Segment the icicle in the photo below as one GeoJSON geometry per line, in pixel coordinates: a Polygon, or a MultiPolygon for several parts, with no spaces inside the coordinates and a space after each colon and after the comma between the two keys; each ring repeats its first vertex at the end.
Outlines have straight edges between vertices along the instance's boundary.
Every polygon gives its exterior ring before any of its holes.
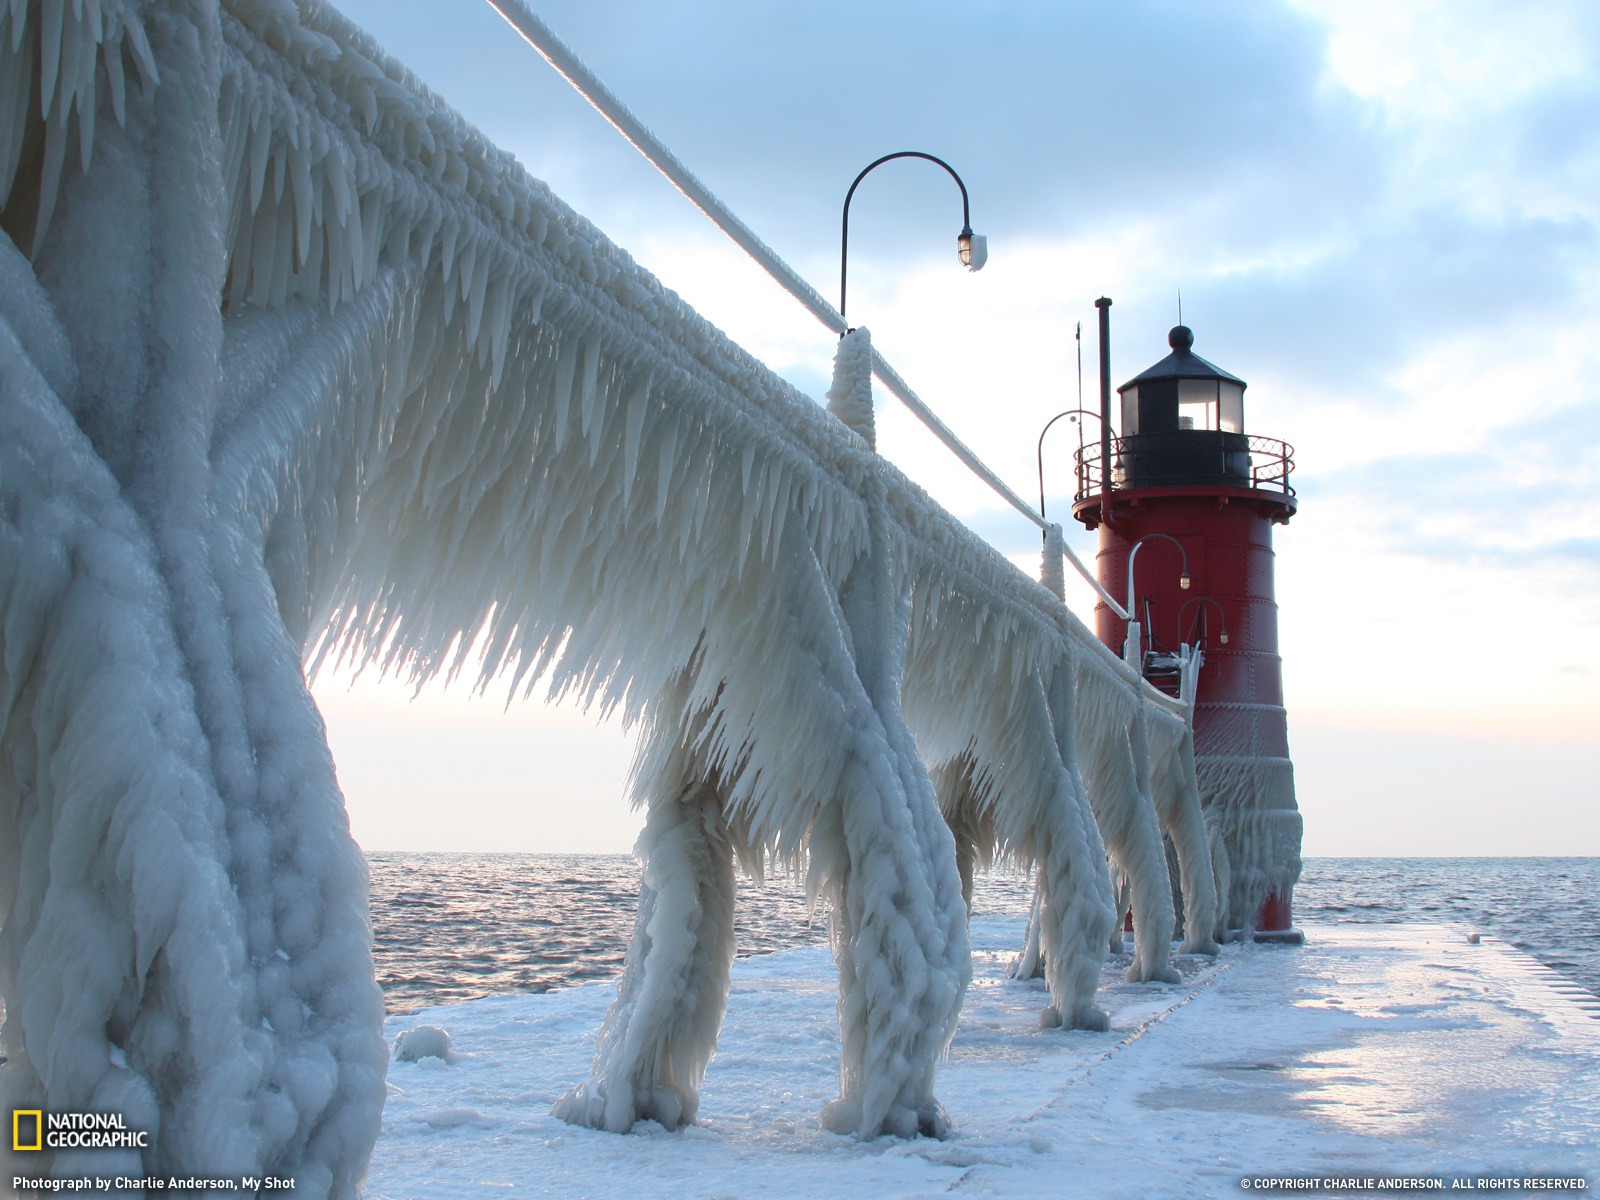
{"type": "Polygon", "coordinates": [[[741,458],[741,492],[748,495],[750,488],[751,474],[755,459],[755,447],[753,443],[746,443],[741,458]]]}
{"type": "Polygon", "coordinates": [[[710,479],[710,455],[698,449],[689,455],[688,481],[686,485],[693,502],[690,521],[680,527],[683,543],[680,547],[680,554],[687,555],[691,543],[698,544],[704,540],[705,530],[705,519],[709,508],[711,492],[710,479]]]}
{"type": "Polygon", "coordinates": [[[513,313],[513,300],[517,287],[517,281],[507,268],[495,273],[491,278],[486,300],[488,353],[491,370],[490,386],[492,390],[498,390],[500,386],[513,313]]]}
{"type": "Polygon", "coordinates": [[[775,547],[781,546],[783,533],[789,513],[792,509],[791,500],[793,475],[785,475],[782,479],[773,508],[773,526],[771,532],[771,543],[775,547]]]}
{"type": "Polygon", "coordinates": [[[40,5],[40,38],[39,45],[40,67],[40,95],[41,110],[48,123],[53,117],[64,119],[66,114],[57,112],[59,101],[57,86],[64,41],[65,6],[59,2],[40,5]]]}
{"type": "Polygon", "coordinates": [[[626,413],[623,444],[623,463],[622,480],[624,504],[628,503],[636,476],[642,431],[644,426],[650,387],[650,378],[646,376],[642,385],[635,385],[626,402],[626,413]]]}
{"type": "Polygon", "coordinates": [[[468,315],[466,335],[468,343],[481,351],[479,339],[491,265],[491,257],[487,246],[475,243],[470,247],[469,256],[463,263],[463,281],[470,283],[464,297],[468,303],[468,315]]]}
{"type": "Polygon", "coordinates": [[[257,107],[251,113],[249,207],[252,214],[259,210],[264,194],[271,147],[271,129],[268,117],[257,107]]]}
{"type": "Polygon", "coordinates": [[[677,464],[676,451],[679,431],[677,421],[672,414],[666,414],[657,435],[658,441],[657,465],[658,471],[655,516],[656,524],[660,526],[677,464]]]}
{"type": "Polygon", "coordinates": [[[556,363],[552,378],[550,395],[555,417],[555,448],[559,451],[565,443],[570,408],[574,400],[573,389],[579,354],[579,348],[564,340],[556,345],[555,352],[556,363]]]}
{"type": "Polygon", "coordinates": [[[579,402],[581,431],[591,440],[591,444],[597,446],[602,432],[600,428],[600,415],[595,402],[599,395],[598,380],[600,364],[601,345],[598,335],[591,335],[582,346],[582,381],[579,402]]]}
{"type": "Polygon", "coordinates": [[[742,577],[748,556],[754,541],[754,523],[759,507],[759,497],[752,494],[747,484],[740,492],[739,520],[736,541],[736,576],[742,577]]]}
{"type": "Polygon", "coordinates": [[[131,49],[140,72],[143,92],[147,98],[153,93],[153,89],[160,84],[160,73],[152,50],[145,35],[142,22],[136,18],[129,20],[125,19],[122,26],[127,44],[131,49]]]}
{"type": "Polygon", "coordinates": [[[41,248],[53,214],[64,163],[66,141],[65,120],[46,120],[45,143],[37,212],[32,247],[33,252],[36,256],[41,248]]]}
{"type": "Polygon", "coordinates": [[[288,174],[287,165],[289,150],[286,138],[274,138],[269,158],[270,180],[271,184],[270,199],[274,207],[282,206],[288,174]]]}
{"type": "Polygon", "coordinates": [[[339,141],[335,140],[330,145],[328,158],[325,162],[325,171],[333,193],[335,220],[342,228],[348,223],[353,207],[355,189],[350,167],[339,141]]]}
{"type": "Polygon", "coordinates": [[[6,0],[7,6],[6,11],[0,14],[9,24],[10,31],[9,48],[14,55],[19,51],[28,23],[28,0],[6,0]]]}
{"type": "MultiPolygon", "coordinates": [[[[98,58],[94,47],[90,46],[87,53],[80,52],[75,90],[77,111],[79,116],[79,160],[81,172],[87,174],[91,166],[97,108],[95,80],[98,58]]],[[[97,4],[92,10],[98,14],[97,4]]]]}
{"type": "Polygon", "coordinates": [[[764,489],[762,546],[764,556],[774,551],[778,543],[777,535],[783,523],[783,510],[787,503],[788,483],[787,474],[780,463],[774,459],[769,465],[766,484],[764,489]]]}
{"type": "Polygon", "coordinates": [[[112,42],[102,58],[106,70],[110,93],[110,97],[114,118],[120,126],[126,126],[126,83],[122,61],[120,42],[112,42]]]}
{"type": "Polygon", "coordinates": [[[447,285],[459,287],[454,275],[458,245],[462,236],[462,224],[453,213],[445,216],[440,238],[440,251],[441,277],[447,285]]]}
{"type": "Polygon", "coordinates": [[[314,210],[311,169],[309,161],[309,147],[302,145],[294,145],[287,155],[297,232],[295,261],[297,266],[304,266],[310,254],[312,235],[317,222],[314,210]]]}
{"type": "MultiPolygon", "coordinates": [[[[32,54],[13,46],[4,59],[0,71],[0,206],[8,199],[15,180],[26,135],[32,80],[32,54]]],[[[19,16],[13,16],[14,39],[19,36],[24,20],[19,16]]]]}
{"type": "Polygon", "coordinates": [[[375,275],[379,265],[379,251],[383,230],[383,216],[388,204],[388,198],[380,183],[361,197],[359,205],[360,213],[360,235],[356,247],[360,251],[355,278],[357,287],[365,287],[375,275]]]}

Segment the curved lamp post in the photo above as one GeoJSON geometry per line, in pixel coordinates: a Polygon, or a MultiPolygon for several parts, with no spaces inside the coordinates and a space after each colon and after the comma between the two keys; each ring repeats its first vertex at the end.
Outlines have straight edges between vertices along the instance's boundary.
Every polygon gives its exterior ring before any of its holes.
{"type": "Polygon", "coordinates": [[[960,189],[963,207],[963,225],[958,237],[958,255],[962,264],[972,271],[980,270],[986,261],[987,256],[986,241],[983,236],[974,234],[971,228],[969,202],[967,189],[957,173],[943,160],[924,152],[904,151],[883,156],[871,163],[860,172],[850,186],[844,202],[841,230],[840,315],[843,319],[846,314],[848,227],[850,203],[856,189],[868,173],[885,162],[902,158],[919,158],[932,162],[941,167],[953,178],[960,189]]]}
{"type": "MultiPolygon", "coordinates": [[[[1046,517],[1045,506],[1045,490],[1043,470],[1042,449],[1045,435],[1054,424],[1063,417],[1089,416],[1100,420],[1100,414],[1080,407],[1058,413],[1049,420],[1042,429],[1038,439],[1037,450],[1038,477],[1040,498],[1039,511],[1042,519],[1046,517]]],[[[1083,445],[1081,423],[1080,425],[1080,451],[1083,445]]]]}
{"type": "Polygon", "coordinates": [[[1141,624],[1135,617],[1134,568],[1137,553],[1143,544],[1154,539],[1160,539],[1170,542],[1177,547],[1182,558],[1182,568],[1178,583],[1181,589],[1188,590],[1191,585],[1186,552],[1180,542],[1171,535],[1160,532],[1147,534],[1136,541],[1129,550],[1125,607],[1129,615],[1124,650],[1124,661],[1142,674],[1141,624]]]}
{"type": "Polygon", "coordinates": [[[1219,644],[1226,646],[1229,640],[1229,635],[1227,629],[1225,615],[1220,603],[1210,596],[1200,596],[1192,598],[1184,604],[1180,610],[1178,625],[1181,637],[1184,617],[1190,607],[1196,604],[1203,606],[1208,604],[1217,610],[1221,627],[1219,637],[1219,644]]]}

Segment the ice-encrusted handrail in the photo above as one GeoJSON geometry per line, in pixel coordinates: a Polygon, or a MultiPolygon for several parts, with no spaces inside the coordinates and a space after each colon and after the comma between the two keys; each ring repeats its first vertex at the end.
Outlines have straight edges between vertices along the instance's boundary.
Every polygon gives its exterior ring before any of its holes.
{"type": "MultiPolygon", "coordinates": [[[[747,226],[680,161],[522,0],[488,0],[492,7],[614,127],[681,192],[827,328],[841,336],[848,328],[843,316],[747,226]]],[[[874,347],[872,353],[873,373],[962,463],[1022,515],[1048,534],[1052,525],[1009,487],[925,404],[874,347]]],[[[1108,593],[1064,539],[1050,539],[1113,612],[1127,620],[1130,614],[1108,593]]]]}

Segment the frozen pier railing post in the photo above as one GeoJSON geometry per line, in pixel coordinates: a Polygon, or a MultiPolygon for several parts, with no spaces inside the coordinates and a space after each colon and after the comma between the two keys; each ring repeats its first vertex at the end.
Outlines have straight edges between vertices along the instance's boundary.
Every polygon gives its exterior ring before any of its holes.
{"type": "MultiPolygon", "coordinates": [[[[270,0],[84,0],[0,6],[0,733],[0,998],[5,1002],[3,1100],[14,1107],[120,1111],[151,1143],[90,1164],[103,1174],[294,1175],[301,1197],[354,1195],[379,1127],[386,1056],[369,946],[363,862],[350,834],[306,672],[343,656],[422,682],[461,669],[472,645],[487,647],[480,687],[505,671],[524,690],[539,679],[647,727],[635,799],[648,809],[646,887],[636,944],[591,1077],[563,1107],[571,1118],[611,1128],[692,1120],[727,988],[733,860],[802,859],[834,913],[845,1065],[828,1124],[867,1136],[943,1129],[933,1081],[968,979],[959,863],[1000,850],[1037,869],[1050,1021],[1103,1025],[1093,992],[1114,918],[1107,846],[1143,904],[1136,977],[1166,977],[1166,867],[1157,822],[1190,795],[1151,755],[1182,740],[1184,709],[1152,694],[1042,587],[1021,575],[836,421],[722,336],[327,7],[270,0]]],[[[864,338],[843,347],[840,387],[856,395],[869,357],[864,338]]]]}

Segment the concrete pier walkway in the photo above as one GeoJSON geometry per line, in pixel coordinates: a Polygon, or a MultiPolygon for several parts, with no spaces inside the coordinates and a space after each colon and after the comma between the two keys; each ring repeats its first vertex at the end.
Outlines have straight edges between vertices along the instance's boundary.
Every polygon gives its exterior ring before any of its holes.
{"type": "Polygon", "coordinates": [[[821,946],[738,962],[724,1033],[704,1086],[700,1125],[674,1135],[648,1125],[626,1137],[570,1128],[547,1114],[550,1102],[584,1075],[612,985],[480,1001],[391,1019],[390,1036],[425,1022],[450,1030],[458,1060],[390,1064],[390,1094],[367,1194],[372,1197],[552,1196],[643,1197],[1232,1196],[1263,1189],[1296,1194],[1348,1194],[1384,1190],[1570,1194],[1600,1184],[1600,1000],[1490,936],[1472,945],[1466,931],[1419,925],[1308,926],[1305,946],[1229,946],[1219,960],[1180,957],[1181,985],[1125,985],[1111,962],[1101,994],[1114,1026],[1103,1034],[1038,1029],[1043,987],[1004,980],[1004,966],[1022,938],[1019,917],[974,922],[975,980],[938,1089],[960,1133],[949,1141],[857,1143],[818,1131],[814,1116],[834,1094],[837,1060],[832,963],[821,946]]]}

